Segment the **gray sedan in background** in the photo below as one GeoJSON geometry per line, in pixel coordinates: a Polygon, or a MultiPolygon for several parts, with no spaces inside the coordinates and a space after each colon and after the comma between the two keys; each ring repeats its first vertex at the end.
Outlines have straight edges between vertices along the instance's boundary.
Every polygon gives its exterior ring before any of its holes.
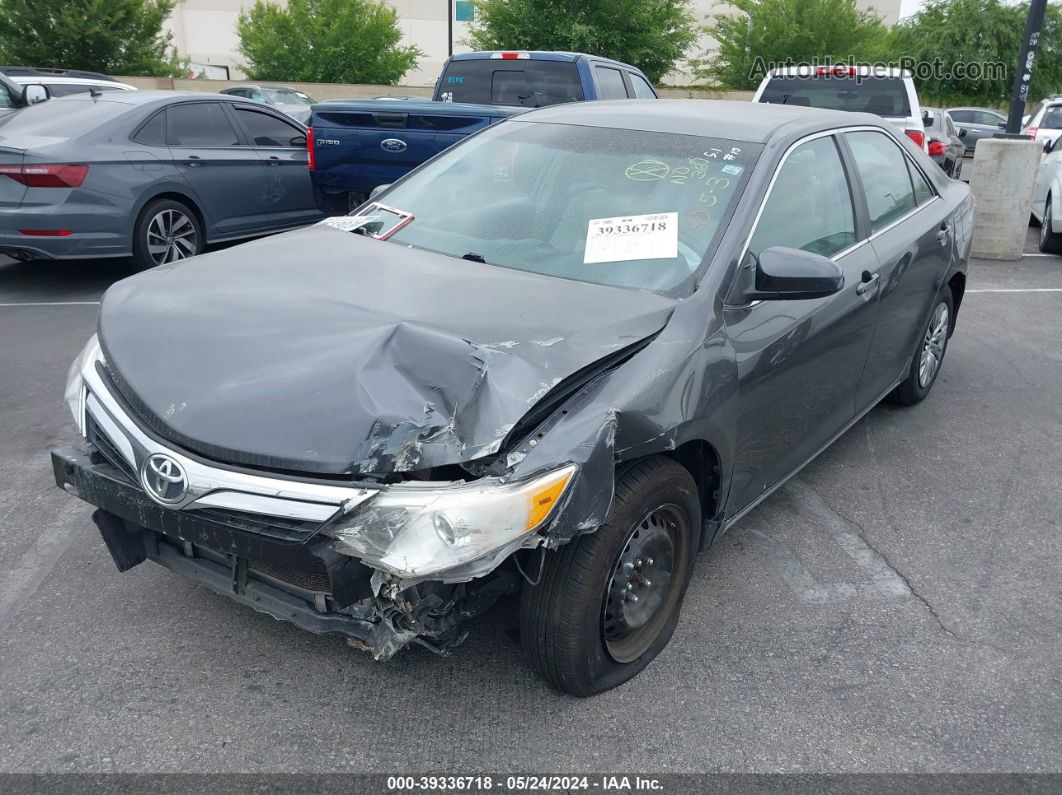
{"type": "Polygon", "coordinates": [[[306,93],[290,87],[251,85],[245,84],[224,89],[220,93],[227,95],[237,96],[272,106],[303,124],[308,124],[312,105],[316,103],[315,99],[306,93]]]}
{"type": "Polygon", "coordinates": [[[273,109],[232,97],[211,94],[137,91],[65,97],[29,108],[0,120],[0,253],[24,260],[132,256],[138,270],[199,254],[206,244],[255,236],[306,225],[323,217],[314,201],[308,172],[305,128],[273,109]]]}
{"type": "Polygon", "coordinates": [[[978,141],[983,138],[990,138],[1005,129],[1007,120],[1005,115],[996,110],[986,108],[968,107],[947,108],[947,112],[959,129],[959,137],[963,139],[967,155],[973,155],[978,141]]]}

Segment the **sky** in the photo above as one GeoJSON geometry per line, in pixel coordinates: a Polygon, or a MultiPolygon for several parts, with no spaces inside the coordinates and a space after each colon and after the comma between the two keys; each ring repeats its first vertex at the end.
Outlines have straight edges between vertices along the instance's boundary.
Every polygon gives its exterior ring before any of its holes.
{"type": "Polygon", "coordinates": [[[902,19],[916,12],[921,7],[923,0],[901,0],[899,16],[902,19]]]}

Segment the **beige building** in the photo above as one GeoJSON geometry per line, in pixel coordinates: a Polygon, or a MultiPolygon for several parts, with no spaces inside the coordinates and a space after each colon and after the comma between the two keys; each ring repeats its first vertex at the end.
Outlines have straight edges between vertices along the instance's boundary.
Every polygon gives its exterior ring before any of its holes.
{"type": "MultiPolygon", "coordinates": [[[[245,75],[239,68],[241,57],[237,51],[238,41],[236,27],[239,13],[253,4],[253,0],[180,0],[167,24],[179,53],[191,61],[196,74],[218,79],[242,79],[245,75]]],[[[415,44],[425,53],[416,69],[410,71],[402,82],[407,85],[431,86],[434,82],[448,53],[447,0],[385,0],[397,10],[405,42],[415,44]]],[[[468,51],[468,47],[463,44],[473,10],[468,0],[452,0],[454,8],[453,39],[455,52],[468,51]]],[[[873,8],[890,26],[898,20],[901,0],[856,0],[861,8],[873,8]]],[[[720,8],[718,0],[692,0],[697,19],[704,20],[720,8]]],[[[666,82],[679,85],[690,82],[690,76],[678,69],[666,82]]],[[[690,55],[697,56],[711,48],[712,40],[703,36],[690,55]]],[[[287,0],[274,0],[280,6],[286,5],[287,0]]]]}

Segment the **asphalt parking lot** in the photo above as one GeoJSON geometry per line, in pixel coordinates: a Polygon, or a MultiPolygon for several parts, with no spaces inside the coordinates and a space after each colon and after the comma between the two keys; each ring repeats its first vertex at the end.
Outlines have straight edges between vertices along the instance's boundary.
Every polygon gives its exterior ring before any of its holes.
{"type": "Polygon", "coordinates": [[[0,772],[363,772],[411,772],[1026,771],[1062,771],[1062,257],[1029,256],[1016,263],[974,262],[956,333],[934,393],[914,409],[879,406],[799,476],[700,557],[676,636],[660,658],[631,683],[593,699],[577,700],[551,692],[521,661],[513,601],[505,602],[473,623],[468,641],[447,659],[415,648],[382,665],[336,639],[309,634],[245,609],[149,563],[119,575],[90,520],[91,508],[54,488],[47,451],[77,435],[61,395],[68,365],[94,327],[98,299],[108,284],[126,274],[122,263],[0,264],[0,772]]]}

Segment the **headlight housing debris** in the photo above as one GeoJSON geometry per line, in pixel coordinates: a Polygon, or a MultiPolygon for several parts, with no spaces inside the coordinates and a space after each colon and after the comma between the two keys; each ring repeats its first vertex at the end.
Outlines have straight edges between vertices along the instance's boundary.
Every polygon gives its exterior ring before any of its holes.
{"type": "Polygon", "coordinates": [[[560,502],[578,468],[572,464],[524,481],[507,483],[493,477],[466,484],[449,485],[406,483],[389,487],[324,532],[337,540],[337,552],[358,557],[370,565],[404,579],[420,579],[461,568],[478,559],[489,557],[494,565],[501,561],[493,553],[503,550],[506,554],[530,541],[530,534],[544,525],[560,502]]]}
{"type": "Polygon", "coordinates": [[[87,362],[94,361],[98,357],[99,345],[97,335],[93,334],[77,357],[73,361],[68,371],[64,394],[64,398],[71,411],[75,422],[81,435],[85,436],[86,431],[85,416],[85,404],[87,393],[82,375],[82,371],[87,362]]]}

